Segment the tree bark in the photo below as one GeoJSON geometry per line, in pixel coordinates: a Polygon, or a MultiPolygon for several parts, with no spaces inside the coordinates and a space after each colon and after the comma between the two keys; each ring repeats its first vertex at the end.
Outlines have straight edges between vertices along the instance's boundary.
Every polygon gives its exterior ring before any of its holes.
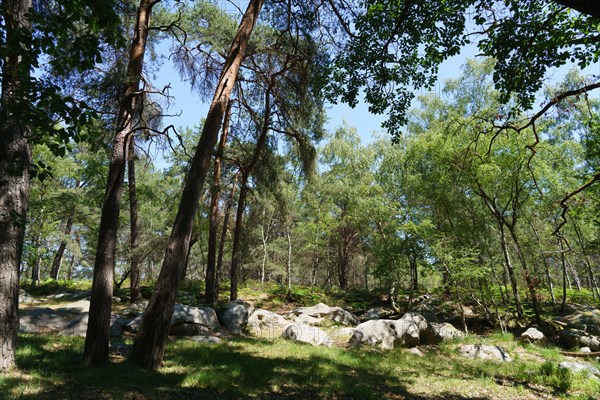
{"type": "Polygon", "coordinates": [[[231,102],[228,103],[223,124],[223,128],[216,156],[215,156],[213,172],[214,180],[212,191],[210,207],[209,224],[209,233],[207,255],[206,280],[205,285],[205,301],[209,304],[215,304],[218,299],[218,288],[217,265],[216,261],[217,257],[218,225],[219,202],[221,194],[221,163],[228,134],[231,114],[231,102]]]}
{"type": "Polygon", "coordinates": [[[286,233],[288,244],[288,249],[287,266],[286,271],[287,269],[287,279],[288,289],[291,289],[292,283],[292,274],[291,270],[292,260],[292,247],[291,236],[289,226],[286,226],[286,233]]]}
{"type": "MultiPolygon", "coordinates": [[[[62,263],[62,258],[66,249],[67,242],[64,238],[61,242],[53,260],[50,273],[50,278],[56,280],[58,279],[61,265],[62,263]]],[[[73,222],[74,222],[74,217],[71,212],[68,217],[65,227],[64,234],[66,238],[71,234],[73,222]]]]}
{"type": "Polygon", "coordinates": [[[128,177],[128,186],[130,205],[130,249],[131,253],[130,264],[130,302],[133,303],[141,299],[140,284],[140,255],[138,254],[139,242],[138,206],[136,185],[135,162],[135,136],[131,134],[128,150],[128,159],[127,163],[128,177]]]}
{"type": "Polygon", "coordinates": [[[99,230],[98,243],[93,275],[92,292],[90,302],[89,318],[84,349],[84,366],[108,362],[108,356],[110,333],[110,320],[113,290],[113,280],[117,232],[124,175],[129,137],[132,133],[137,100],[139,95],[139,86],[147,43],[150,20],[153,6],[158,2],[154,0],[140,0],[133,39],[130,49],[127,73],[127,82],[124,95],[119,107],[117,130],[113,142],[106,189],[99,230]]]}
{"type": "Polygon", "coordinates": [[[219,283],[222,277],[223,267],[223,261],[225,250],[225,246],[228,228],[234,201],[236,188],[237,186],[238,176],[237,173],[233,180],[231,194],[225,209],[223,222],[221,234],[219,242],[219,248],[216,268],[215,275],[216,273],[215,286],[215,293],[214,297],[218,299],[219,289],[219,283]]]}
{"type": "Polygon", "coordinates": [[[247,177],[243,176],[242,179],[236,214],[236,220],[234,232],[232,252],[232,257],[230,275],[230,301],[237,300],[239,275],[239,270],[241,263],[241,234],[243,227],[243,215],[245,207],[245,202],[249,189],[247,185],[247,177]]]}
{"type": "Polygon", "coordinates": [[[0,99],[0,372],[15,366],[15,354],[19,325],[18,306],[19,284],[19,267],[21,261],[29,196],[30,179],[29,170],[31,162],[31,146],[29,142],[30,129],[26,121],[20,120],[21,112],[19,105],[24,100],[27,81],[30,80],[29,50],[22,40],[27,41],[31,34],[31,25],[26,14],[32,6],[31,0],[3,0],[2,5],[3,29],[6,43],[17,46],[5,53],[2,62],[2,93],[0,99]]]}
{"type": "Polygon", "coordinates": [[[141,326],[134,343],[131,360],[143,368],[156,369],[162,364],[165,342],[168,333],[180,277],[185,261],[185,256],[190,240],[194,219],[203,185],[210,165],[211,158],[233,86],[237,78],[238,71],[244,56],[247,45],[264,0],[250,0],[230,49],[205,121],[202,132],[184,187],[178,210],[168,244],[155,290],[143,315],[141,326]]]}
{"type": "Polygon", "coordinates": [[[562,294],[561,313],[565,313],[566,309],[567,293],[567,269],[565,255],[565,250],[563,244],[563,240],[566,240],[562,237],[558,237],[558,244],[560,252],[561,257],[562,273],[562,294]]]}
{"type": "Polygon", "coordinates": [[[513,266],[511,260],[507,242],[506,237],[504,223],[500,221],[498,224],[500,232],[501,247],[505,263],[505,267],[508,275],[513,295],[513,301],[514,301],[518,317],[521,318],[523,317],[523,310],[519,292],[513,266]]]}

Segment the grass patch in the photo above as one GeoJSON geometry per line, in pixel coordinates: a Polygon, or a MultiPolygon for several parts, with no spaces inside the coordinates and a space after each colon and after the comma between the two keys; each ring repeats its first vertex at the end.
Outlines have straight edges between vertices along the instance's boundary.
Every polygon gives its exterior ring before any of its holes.
{"type": "Polygon", "coordinates": [[[554,398],[595,398],[600,391],[599,383],[580,374],[570,374],[556,367],[560,357],[556,351],[523,347],[505,337],[484,338],[485,343],[500,345],[511,351],[515,361],[508,363],[464,359],[457,353],[458,342],[449,342],[439,346],[423,348],[425,356],[420,358],[403,349],[381,352],[373,350],[313,347],[277,339],[272,341],[249,338],[238,338],[217,344],[201,344],[185,340],[177,340],[169,343],[166,350],[164,367],[157,371],[142,370],[120,358],[112,358],[110,365],[88,368],[81,367],[82,338],[45,335],[21,335],[17,356],[18,368],[0,377],[0,397],[8,399],[245,399],[408,399],[431,400],[451,399],[460,400],[554,398]],[[518,351],[549,355],[548,361],[519,356],[518,351]]]}

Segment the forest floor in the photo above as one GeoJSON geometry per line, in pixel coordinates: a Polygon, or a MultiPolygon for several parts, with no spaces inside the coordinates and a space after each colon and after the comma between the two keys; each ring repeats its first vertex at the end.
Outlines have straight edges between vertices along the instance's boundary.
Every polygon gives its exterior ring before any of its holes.
{"type": "MultiPolygon", "coordinates": [[[[0,376],[0,399],[329,399],[398,399],[431,400],[538,399],[600,399],[600,381],[585,374],[574,373],[557,367],[559,362],[569,360],[556,348],[521,344],[510,334],[501,334],[491,331],[485,335],[471,335],[434,346],[421,346],[422,356],[411,353],[408,349],[399,348],[384,352],[337,345],[331,348],[310,346],[280,339],[266,340],[243,336],[233,337],[216,344],[199,343],[184,339],[170,339],[165,352],[164,366],[159,371],[148,371],[137,368],[120,355],[112,355],[109,365],[89,368],[82,368],[83,338],[67,336],[20,334],[17,356],[18,368],[0,376]],[[503,346],[513,358],[511,363],[468,359],[460,355],[457,349],[461,344],[489,344],[503,346]]],[[[132,337],[124,337],[124,343],[132,343],[132,337]]],[[[594,361],[595,367],[600,367],[600,362],[594,361]]]]}

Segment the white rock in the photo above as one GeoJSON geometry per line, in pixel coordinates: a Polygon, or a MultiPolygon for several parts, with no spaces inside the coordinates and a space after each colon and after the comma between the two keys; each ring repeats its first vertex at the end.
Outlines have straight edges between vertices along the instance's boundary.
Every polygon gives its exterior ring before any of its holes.
{"type": "Polygon", "coordinates": [[[293,323],[288,325],[283,331],[281,336],[285,339],[303,342],[316,346],[322,345],[328,347],[333,344],[333,339],[327,335],[327,333],[316,327],[310,326],[311,325],[293,323]]]}
{"type": "Polygon", "coordinates": [[[526,343],[530,343],[544,345],[546,344],[546,338],[544,334],[540,331],[534,327],[529,327],[526,331],[522,333],[519,340],[526,343]]]}
{"type": "Polygon", "coordinates": [[[578,372],[587,371],[591,375],[595,377],[600,377],[600,370],[592,365],[586,363],[565,361],[559,364],[559,368],[563,368],[568,369],[574,372],[578,372]]]}
{"type": "Polygon", "coordinates": [[[271,339],[281,336],[282,331],[290,322],[280,315],[270,311],[262,309],[257,309],[250,315],[246,326],[248,331],[252,334],[259,337],[271,339]]]}
{"type": "Polygon", "coordinates": [[[241,300],[235,300],[225,305],[224,310],[219,313],[219,318],[223,325],[231,332],[235,334],[241,334],[247,323],[250,316],[254,311],[254,307],[250,304],[241,300]]]}
{"type": "Polygon", "coordinates": [[[499,346],[486,345],[474,344],[464,345],[459,348],[460,354],[466,357],[474,359],[495,360],[506,362],[511,362],[512,358],[505,349],[499,346]]]}
{"type": "Polygon", "coordinates": [[[355,329],[349,343],[356,346],[363,345],[378,347],[384,350],[392,349],[396,344],[403,345],[406,343],[410,345],[414,342],[414,336],[417,329],[415,325],[405,320],[370,320],[358,325],[355,329]]]}

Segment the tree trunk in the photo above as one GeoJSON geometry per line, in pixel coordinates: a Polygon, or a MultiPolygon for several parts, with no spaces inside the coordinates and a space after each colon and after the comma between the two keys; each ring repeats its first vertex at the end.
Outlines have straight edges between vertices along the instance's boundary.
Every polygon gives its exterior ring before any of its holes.
{"type": "Polygon", "coordinates": [[[15,354],[19,324],[18,308],[19,282],[19,267],[21,260],[28,205],[30,180],[29,169],[31,162],[31,146],[28,140],[30,130],[25,121],[18,120],[21,115],[19,104],[23,100],[25,88],[30,77],[30,67],[27,63],[29,58],[27,46],[20,39],[27,41],[31,34],[30,29],[31,25],[26,15],[32,4],[31,0],[3,0],[2,5],[3,29],[6,43],[17,46],[9,52],[3,52],[2,67],[2,93],[0,99],[0,372],[15,366],[15,354]]]}
{"type": "Polygon", "coordinates": [[[227,108],[224,119],[222,132],[217,153],[214,160],[213,177],[214,181],[210,206],[209,225],[209,233],[207,255],[207,260],[205,288],[205,301],[209,304],[215,304],[218,299],[218,288],[217,265],[216,261],[217,257],[217,240],[219,204],[221,193],[221,163],[228,134],[230,117],[231,117],[231,102],[228,102],[227,108]]]}
{"type": "Polygon", "coordinates": [[[291,289],[292,275],[291,269],[292,261],[292,247],[291,236],[289,227],[286,227],[286,232],[288,243],[288,251],[287,266],[286,271],[287,269],[287,277],[288,289],[291,289]]]}
{"type": "Polygon", "coordinates": [[[89,318],[84,349],[84,366],[108,362],[108,356],[110,333],[110,322],[113,288],[113,280],[117,232],[127,152],[127,147],[134,123],[133,119],[135,114],[141,76],[146,48],[152,8],[156,2],[152,0],[140,0],[134,35],[130,50],[127,72],[127,83],[124,95],[119,106],[117,129],[113,142],[105,196],[100,222],[97,251],[95,260],[90,305],[89,318]]]}
{"type": "Polygon", "coordinates": [[[250,37],[264,0],[250,0],[230,49],[205,121],[202,132],[184,187],[177,214],[169,240],[155,290],[143,316],[141,326],[134,342],[131,360],[144,368],[155,369],[161,365],[163,357],[165,341],[168,333],[180,277],[185,261],[184,256],[189,244],[195,215],[203,186],[210,164],[212,154],[231,92],[250,37]]]}
{"type": "MultiPolygon", "coordinates": [[[[260,277],[261,281],[261,286],[263,286],[265,282],[266,266],[268,255],[267,243],[269,238],[272,225],[272,220],[270,216],[266,231],[264,227],[264,222],[261,226],[261,235],[263,251],[263,256],[261,266],[261,273],[260,277]]],[[[263,209],[263,221],[266,216],[266,210],[263,209]]]]}
{"type": "Polygon", "coordinates": [[[238,201],[238,206],[236,216],[236,222],[234,234],[232,254],[232,261],[230,273],[230,283],[231,287],[230,296],[230,301],[237,300],[237,291],[239,276],[239,269],[241,265],[241,251],[240,247],[241,235],[243,227],[243,216],[247,194],[249,190],[247,184],[249,177],[260,159],[260,155],[265,144],[270,124],[271,92],[273,85],[272,79],[265,93],[265,104],[264,108],[265,112],[259,137],[256,143],[252,159],[246,167],[240,167],[242,177],[240,193],[238,201]]]}
{"type": "MultiPolygon", "coordinates": [[[[64,238],[61,242],[53,260],[50,273],[50,278],[56,280],[58,279],[61,265],[62,263],[62,258],[66,249],[67,242],[64,238]]],[[[64,232],[65,237],[67,237],[71,234],[74,217],[72,213],[68,217],[66,224],[64,232]]]]}
{"type": "Polygon", "coordinates": [[[513,301],[514,301],[518,317],[521,318],[523,317],[523,310],[519,292],[513,266],[511,260],[507,243],[506,238],[504,223],[500,222],[498,224],[500,232],[500,238],[502,251],[505,263],[505,267],[508,275],[513,295],[513,301]]]}
{"type": "Polygon", "coordinates": [[[232,187],[232,191],[225,210],[221,235],[219,242],[219,248],[215,273],[216,276],[215,281],[215,289],[214,298],[218,300],[219,290],[219,284],[222,277],[223,267],[223,261],[225,250],[225,246],[228,228],[234,201],[235,197],[235,193],[237,185],[238,175],[236,175],[233,180],[232,187]]]}
{"type": "Polygon", "coordinates": [[[249,189],[247,186],[247,177],[243,175],[242,179],[236,214],[236,220],[234,232],[230,276],[230,301],[237,300],[239,275],[239,270],[241,263],[241,235],[243,227],[243,215],[245,207],[245,202],[249,189]]]}
{"type": "MultiPolygon", "coordinates": [[[[557,303],[554,291],[553,283],[550,272],[547,259],[542,253],[541,257],[544,268],[544,271],[548,287],[553,305],[555,312],[557,308],[557,303]]],[[[541,250],[542,246],[541,238],[532,221],[530,221],[530,225],[535,236],[537,240],[538,246],[541,250]]]]}
{"type": "Polygon", "coordinates": [[[562,273],[562,296],[561,313],[565,313],[566,309],[567,293],[567,269],[565,255],[565,251],[563,246],[563,242],[564,238],[559,236],[558,243],[561,257],[562,273]]]}
{"type": "Polygon", "coordinates": [[[539,304],[538,299],[536,286],[537,286],[536,280],[532,277],[530,272],[517,235],[515,230],[514,225],[509,227],[509,231],[515,245],[517,255],[521,264],[523,271],[524,276],[529,292],[534,312],[536,322],[541,322],[541,313],[539,304]]]}
{"type": "Polygon", "coordinates": [[[138,254],[139,240],[138,205],[136,185],[135,162],[135,136],[131,134],[128,150],[128,158],[127,162],[128,176],[128,186],[130,205],[130,249],[131,253],[130,264],[130,302],[133,303],[141,299],[140,284],[140,255],[138,254]]]}
{"type": "Polygon", "coordinates": [[[590,287],[592,291],[592,294],[596,296],[596,298],[600,300],[600,290],[594,274],[592,268],[589,256],[586,250],[584,240],[578,225],[572,217],[571,219],[572,223],[578,239],[579,244],[583,254],[587,272],[589,279],[590,283],[590,287]]]}

